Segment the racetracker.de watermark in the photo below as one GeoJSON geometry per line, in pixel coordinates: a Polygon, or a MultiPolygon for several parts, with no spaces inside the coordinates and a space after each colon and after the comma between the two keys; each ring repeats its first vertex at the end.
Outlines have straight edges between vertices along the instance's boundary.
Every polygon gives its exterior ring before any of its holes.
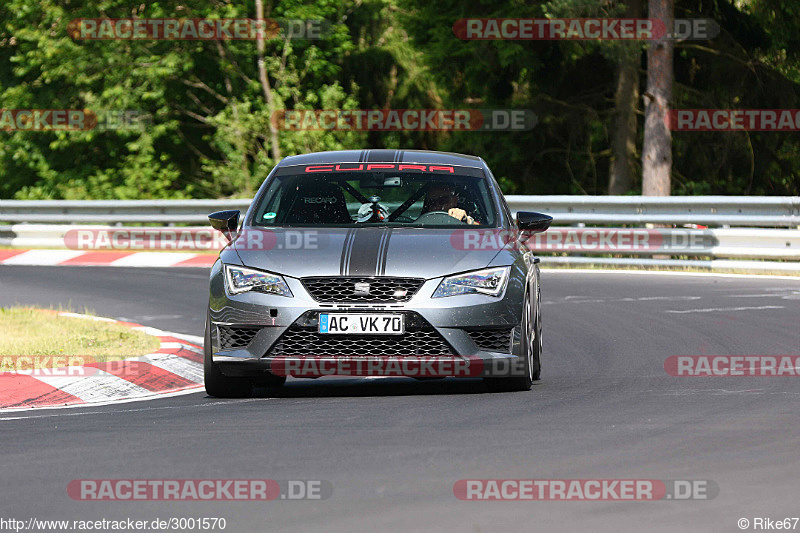
{"type": "Polygon", "coordinates": [[[711,500],[719,494],[719,486],[712,480],[667,480],[645,479],[463,479],[456,482],[453,487],[453,493],[456,498],[467,501],[646,501],[673,500],[711,500]]]}
{"type": "Polygon", "coordinates": [[[69,482],[67,492],[71,499],[85,501],[137,500],[142,501],[259,501],[284,500],[322,500],[330,498],[333,492],[331,481],[321,480],[228,479],[77,479],[69,482]]]}
{"type": "Polygon", "coordinates": [[[720,355],[697,355],[693,356],[669,356],[664,363],[664,369],[669,375],[677,377],[797,377],[800,373],[800,355],[750,355],[742,356],[720,355]]]}
{"type": "Polygon", "coordinates": [[[389,357],[367,356],[332,357],[328,356],[277,356],[271,360],[270,373],[281,376],[304,377],[318,377],[330,375],[347,376],[418,377],[478,377],[484,374],[484,365],[481,359],[474,357],[430,356],[393,356],[389,357]]]}
{"type": "Polygon", "coordinates": [[[337,130],[354,131],[529,131],[537,125],[538,117],[533,111],[525,109],[388,109],[381,110],[346,109],[318,109],[314,110],[281,110],[273,112],[271,119],[272,125],[281,130],[294,131],[332,131],[337,130]]]}
{"type": "MultiPolygon", "coordinates": [[[[719,243],[711,231],[685,228],[652,229],[634,228],[582,228],[552,227],[545,233],[531,233],[517,230],[483,229],[455,229],[450,232],[450,244],[455,249],[463,251],[479,251],[523,248],[536,252],[637,253],[678,253],[701,254],[708,252],[719,243]]],[[[213,251],[222,249],[229,244],[228,235],[210,228],[142,228],[79,228],[67,230],[62,241],[69,250],[117,250],[213,251]]],[[[321,250],[331,246],[335,234],[314,229],[286,229],[278,227],[273,229],[249,228],[231,234],[237,249],[258,251],[279,250],[321,250]]],[[[303,199],[311,205],[337,201],[335,197],[320,196],[303,199]]],[[[278,214],[266,213],[274,218],[278,214]]]]}
{"type": "Polygon", "coordinates": [[[189,18],[151,18],[147,19],[131,18],[82,18],[69,21],[67,28],[68,35],[77,40],[233,40],[278,39],[320,39],[326,36],[330,29],[330,23],[323,20],[299,19],[253,19],[249,18],[217,19],[189,18]]]}
{"type": "Polygon", "coordinates": [[[464,229],[454,230],[451,235],[450,242],[454,249],[467,251],[511,249],[524,247],[534,252],[568,252],[581,251],[589,253],[652,253],[656,252],[673,253],[702,253],[707,252],[718,243],[711,231],[680,228],[656,229],[630,228],[589,228],[551,227],[544,233],[531,234],[526,231],[489,229],[481,230],[464,229]]]}
{"type": "Polygon", "coordinates": [[[152,366],[145,361],[141,361],[134,358],[130,359],[102,360],[90,355],[1,355],[0,360],[0,375],[24,375],[36,377],[61,377],[80,378],[84,377],[101,378],[114,376],[123,378],[142,377],[153,372],[152,366]]]}
{"type": "Polygon", "coordinates": [[[463,40],[658,40],[662,39],[685,40],[706,40],[715,38],[720,32],[720,26],[712,19],[674,19],[670,22],[657,19],[633,18],[464,18],[456,21],[453,26],[455,36],[463,40]]]}
{"type": "MultiPolygon", "coordinates": [[[[435,356],[415,355],[378,356],[356,355],[341,357],[308,355],[310,356],[277,356],[270,359],[270,372],[276,375],[298,377],[348,376],[363,377],[424,377],[441,378],[450,377],[463,378],[524,376],[529,372],[521,358],[509,358],[501,357],[484,359],[478,356],[439,355],[435,356]]],[[[353,316],[358,319],[358,315],[353,316]]]]}
{"type": "Polygon", "coordinates": [[[67,376],[84,375],[87,371],[91,372],[95,369],[87,369],[86,365],[96,363],[95,359],[89,356],[75,355],[2,355],[0,359],[0,373],[12,373],[26,375],[56,375],[67,376]]]}
{"type": "Polygon", "coordinates": [[[121,378],[125,379],[136,378],[142,378],[159,373],[145,358],[115,359],[107,360],[90,355],[0,355],[0,377],[11,377],[20,375],[41,378],[59,377],[103,379],[121,378]]]}
{"type": "Polygon", "coordinates": [[[670,130],[677,131],[800,131],[800,109],[673,109],[668,112],[665,118],[665,123],[670,130]]]}
{"type": "MultiPolygon", "coordinates": [[[[63,240],[66,247],[73,250],[158,250],[203,251],[222,250],[229,242],[228,237],[221,232],[208,228],[83,228],[67,230],[63,240]]],[[[266,251],[271,250],[321,250],[330,244],[330,236],[315,230],[292,230],[246,229],[233,234],[236,248],[240,250],[266,251]]]]}
{"type": "Polygon", "coordinates": [[[138,110],[100,110],[78,109],[0,109],[0,130],[9,131],[102,131],[143,130],[152,123],[152,115],[138,110]]]}

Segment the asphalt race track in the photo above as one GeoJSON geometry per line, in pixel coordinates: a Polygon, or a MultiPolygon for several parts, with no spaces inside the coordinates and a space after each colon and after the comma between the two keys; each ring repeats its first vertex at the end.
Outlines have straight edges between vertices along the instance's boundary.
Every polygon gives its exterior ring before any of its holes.
{"type": "MultiPolygon", "coordinates": [[[[671,355],[800,355],[800,280],[543,271],[544,333],[543,378],[529,393],[488,394],[479,380],[418,382],[410,379],[353,379],[291,380],[280,393],[243,400],[217,400],[198,393],[150,401],[97,407],[0,414],[2,485],[0,496],[3,517],[84,520],[224,517],[230,532],[281,531],[461,531],[465,532],[550,531],[739,531],[738,519],[800,517],[800,377],[669,377],[663,361],[671,355]],[[65,489],[72,479],[306,479],[331,481],[334,495],[323,501],[222,502],[73,501],[65,489]],[[714,500],[634,502],[525,501],[521,502],[459,501],[452,492],[456,480],[471,479],[608,479],[713,480],[720,488],[714,500]]],[[[62,305],[192,335],[202,335],[208,273],[201,269],[147,269],[4,266],[0,268],[0,304],[62,305]]]]}

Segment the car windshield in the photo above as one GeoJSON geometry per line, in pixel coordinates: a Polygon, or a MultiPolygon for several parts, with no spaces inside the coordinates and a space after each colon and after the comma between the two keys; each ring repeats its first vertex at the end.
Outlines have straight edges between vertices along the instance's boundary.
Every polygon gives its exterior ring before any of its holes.
{"type": "Polygon", "coordinates": [[[487,180],[481,177],[452,175],[432,175],[408,172],[337,172],[331,173],[283,175],[275,177],[259,200],[252,223],[257,226],[373,226],[448,227],[468,225],[483,227],[495,227],[496,215],[487,180]]]}

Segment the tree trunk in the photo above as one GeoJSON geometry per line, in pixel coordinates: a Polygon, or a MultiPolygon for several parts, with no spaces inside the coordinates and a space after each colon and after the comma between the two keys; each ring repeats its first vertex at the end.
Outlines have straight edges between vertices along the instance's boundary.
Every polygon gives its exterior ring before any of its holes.
{"type": "MultiPolygon", "coordinates": [[[[672,94],[673,66],[673,42],[665,36],[651,42],[647,53],[647,91],[644,96],[645,118],[642,163],[643,180],[642,194],[648,196],[669,196],[672,160],[671,131],[667,128],[666,119],[672,94]]],[[[667,33],[671,31],[674,14],[674,0],[649,0],[649,18],[663,21],[667,29],[667,33]]]]}
{"type": "MultiPolygon", "coordinates": [[[[622,55],[617,66],[617,87],[615,95],[615,110],[611,146],[612,152],[608,192],[609,195],[620,195],[629,192],[633,186],[636,164],[637,118],[636,114],[639,96],[639,68],[641,56],[641,46],[637,43],[620,43],[622,55]]],[[[638,18],[642,17],[641,0],[628,0],[625,14],[625,18],[638,18]]]]}
{"type": "MultiPolygon", "coordinates": [[[[268,117],[275,111],[274,99],[266,70],[264,55],[265,48],[264,32],[258,32],[256,37],[258,68],[259,78],[268,107],[268,117]]],[[[280,161],[281,157],[277,127],[269,120],[271,152],[275,165],[280,161]]],[[[255,0],[256,12],[256,19],[263,20],[264,16],[263,0],[255,0]]]]}

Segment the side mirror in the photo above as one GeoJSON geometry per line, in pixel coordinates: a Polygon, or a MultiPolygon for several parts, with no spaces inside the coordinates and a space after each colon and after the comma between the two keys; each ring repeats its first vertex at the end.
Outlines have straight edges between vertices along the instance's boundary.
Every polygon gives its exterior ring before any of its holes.
{"type": "Polygon", "coordinates": [[[550,226],[554,218],[548,215],[534,212],[525,212],[521,211],[517,213],[517,223],[520,231],[524,232],[537,233],[546,231],[550,226]]]}
{"type": "Polygon", "coordinates": [[[222,232],[230,240],[232,240],[232,235],[238,228],[240,212],[239,210],[227,210],[213,213],[208,216],[211,227],[222,232]]]}

